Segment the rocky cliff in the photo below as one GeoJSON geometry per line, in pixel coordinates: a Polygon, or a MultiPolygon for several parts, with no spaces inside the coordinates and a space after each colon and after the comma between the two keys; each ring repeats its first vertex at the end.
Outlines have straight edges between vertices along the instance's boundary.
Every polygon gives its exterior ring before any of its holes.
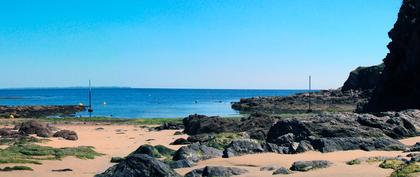
{"type": "Polygon", "coordinates": [[[359,67],[350,73],[350,74],[348,78],[345,82],[341,90],[343,91],[356,90],[365,90],[374,89],[376,86],[379,80],[385,66],[384,64],[379,64],[381,65],[377,65],[368,67],[359,67]]]}
{"type": "Polygon", "coordinates": [[[420,25],[420,0],[404,0],[398,15],[398,19],[393,28],[389,33],[389,37],[393,40],[388,45],[389,52],[384,60],[385,67],[380,80],[371,98],[367,104],[360,108],[359,112],[376,112],[393,110],[395,111],[414,108],[420,108],[420,25]]]}

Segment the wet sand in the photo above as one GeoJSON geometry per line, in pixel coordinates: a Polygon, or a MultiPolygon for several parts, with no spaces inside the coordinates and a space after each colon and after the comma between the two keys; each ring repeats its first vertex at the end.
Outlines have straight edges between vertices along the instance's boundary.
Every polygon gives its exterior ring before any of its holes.
{"type": "MultiPolygon", "coordinates": [[[[0,172],[0,176],[15,177],[59,177],[63,176],[84,177],[91,177],[106,170],[108,168],[113,165],[110,161],[111,157],[124,157],[136,149],[141,145],[145,144],[158,145],[163,145],[175,150],[181,146],[173,146],[168,144],[181,137],[186,138],[186,135],[174,135],[175,131],[171,130],[156,132],[150,132],[138,126],[132,125],[80,125],[55,125],[61,129],[75,130],[79,136],[79,140],[75,141],[64,140],[57,138],[49,138],[53,140],[41,145],[59,147],[94,146],[98,152],[107,154],[92,160],[84,160],[73,157],[67,157],[60,161],[42,161],[43,165],[24,164],[31,167],[35,170],[33,171],[0,172]],[[50,170],[68,168],[73,169],[73,172],[53,172],[50,170]],[[105,130],[95,130],[102,126],[105,130]]],[[[260,171],[260,167],[268,165],[277,165],[289,168],[293,162],[301,160],[328,160],[334,163],[333,167],[306,172],[298,172],[287,176],[294,177],[301,177],[299,176],[314,177],[382,177],[389,176],[393,171],[379,168],[377,163],[364,163],[352,166],[346,165],[346,161],[364,157],[385,156],[393,157],[406,154],[398,151],[389,152],[381,151],[375,151],[369,152],[357,150],[355,151],[346,151],[329,153],[309,152],[301,154],[289,155],[268,153],[248,155],[231,158],[217,158],[199,162],[198,165],[192,168],[179,169],[175,170],[182,175],[194,169],[206,166],[226,166],[237,167],[249,170],[243,177],[257,177],[272,176],[272,172],[260,171]]],[[[416,137],[402,140],[403,143],[410,145],[420,142],[420,137],[416,137]]],[[[2,164],[0,167],[19,165],[23,164],[2,164]]]]}

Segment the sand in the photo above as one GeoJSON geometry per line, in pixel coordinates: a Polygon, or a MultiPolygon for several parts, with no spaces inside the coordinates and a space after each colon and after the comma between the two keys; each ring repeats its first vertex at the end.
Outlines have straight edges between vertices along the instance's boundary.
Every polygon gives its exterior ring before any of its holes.
{"type": "MultiPolygon", "coordinates": [[[[136,149],[141,145],[145,144],[158,145],[163,145],[176,150],[181,146],[168,145],[175,140],[182,137],[186,138],[186,135],[174,135],[175,131],[171,130],[156,132],[150,132],[143,128],[133,125],[80,125],[55,125],[61,129],[75,130],[79,136],[79,140],[73,141],[64,140],[57,138],[51,138],[51,141],[41,145],[58,147],[94,146],[98,152],[107,154],[92,160],[83,160],[72,157],[67,157],[60,161],[42,161],[44,165],[36,165],[26,164],[34,169],[34,171],[26,171],[0,172],[0,176],[15,177],[58,177],[62,176],[83,177],[91,177],[98,173],[102,172],[113,165],[110,161],[111,157],[124,157],[136,149]],[[68,168],[73,169],[73,172],[53,172],[50,170],[68,168]],[[95,130],[102,126],[105,130],[95,130]]],[[[301,160],[328,160],[334,163],[333,167],[306,172],[298,172],[287,176],[294,177],[338,177],[380,177],[389,176],[393,171],[379,168],[377,163],[363,163],[359,165],[348,166],[345,162],[356,158],[380,156],[386,156],[393,157],[406,154],[398,151],[389,152],[381,151],[375,151],[369,152],[357,150],[355,151],[348,151],[328,153],[310,152],[301,154],[289,155],[268,153],[248,155],[226,159],[224,158],[217,158],[199,162],[198,165],[192,168],[179,169],[175,170],[182,175],[194,169],[206,166],[224,166],[237,167],[249,170],[243,177],[257,177],[272,176],[272,172],[264,172],[260,171],[260,167],[268,165],[277,165],[289,168],[293,162],[301,160]]],[[[400,141],[408,145],[412,145],[419,141],[420,143],[420,137],[416,137],[400,141]]],[[[18,165],[20,164],[2,164],[0,167],[18,165]]]]}
{"type": "MultiPolygon", "coordinates": [[[[111,157],[123,157],[134,151],[140,146],[144,144],[158,145],[162,145],[175,150],[181,146],[168,145],[178,138],[185,137],[185,135],[174,135],[175,131],[171,130],[156,132],[150,132],[138,126],[132,125],[56,125],[58,128],[72,130],[77,132],[79,137],[78,141],[70,141],[57,138],[49,138],[53,141],[41,144],[45,146],[60,147],[94,146],[97,152],[106,154],[105,155],[92,160],[84,160],[73,157],[67,157],[60,161],[42,161],[43,165],[39,165],[25,164],[25,166],[29,166],[35,170],[33,171],[0,172],[0,176],[15,177],[58,177],[62,176],[83,177],[91,177],[106,170],[108,168],[113,165],[110,161],[111,157]],[[73,170],[72,172],[53,172],[50,170],[69,168],[73,170]],[[104,130],[95,130],[100,127],[104,128],[104,130]]],[[[19,165],[23,164],[2,164],[0,167],[19,165]]]]}

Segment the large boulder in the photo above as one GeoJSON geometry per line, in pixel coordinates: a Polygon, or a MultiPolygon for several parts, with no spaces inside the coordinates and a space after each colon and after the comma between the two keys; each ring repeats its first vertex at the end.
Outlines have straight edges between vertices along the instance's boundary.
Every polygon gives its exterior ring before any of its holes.
{"type": "Polygon", "coordinates": [[[262,145],[258,141],[250,139],[244,139],[242,140],[235,140],[230,143],[225,149],[223,153],[223,157],[230,158],[228,157],[239,156],[245,154],[261,153],[266,151],[262,145]]]}
{"type": "Polygon", "coordinates": [[[37,136],[42,137],[50,137],[54,128],[48,124],[34,120],[30,120],[22,123],[18,126],[19,132],[20,133],[24,135],[36,134],[37,136]]]}
{"type": "Polygon", "coordinates": [[[197,115],[191,115],[188,117],[183,119],[183,123],[185,127],[184,132],[189,135],[194,135],[206,133],[212,133],[233,132],[239,132],[240,130],[238,126],[239,122],[238,120],[234,119],[230,119],[222,118],[217,116],[213,117],[208,117],[203,115],[199,115],[195,114],[197,115]]]}
{"type": "Polygon", "coordinates": [[[416,109],[420,108],[420,40],[420,27],[419,23],[420,15],[420,1],[414,0],[403,0],[403,2],[398,15],[398,18],[393,28],[388,34],[392,41],[387,45],[389,52],[384,60],[385,67],[381,78],[374,91],[372,97],[367,104],[359,109],[360,112],[371,112],[396,111],[408,109],[416,109]]]}
{"type": "Polygon", "coordinates": [[[206,166],[205,168],[199,169],[194,170],[186,174],[185,177],[226,177],[238,175],[241,175],[248,172],[247,170],[234,167],[230,167],[212,166],[206,166]]]}
{"type": "Polygon", "coordinates": [[[383,70],[385,66],[384,64],[379,64],[381,65],[377,65],[368,67],[359,67],[350,73],[349,77],[348,78],[341,89],[342,91],[357,90],[370,90],[375,88],[378,82],[383,70]]]}
{"type": "Polygon", "coordinates": [[[113,166],[101,174],[96,175],[95,177],[152,177],[150,176],[157,177],[180,177],[180,175],[178,174],[166,164],[160,161],[145,154],[132,154],[127,157],[122,161],[116,165],[113,166]]]}
{"type": "Polygon", "coordinates": [[[197,143],[182,147],[176,151],[173,157],[174,162],[175,161],[182,160],[188,160],[192,162],[197,162],[203,160],[205,160],[218,157],[222,157],[223,153],[222,151],[214,148],[205,146],[206,145],[201,145],[197,143]]]}

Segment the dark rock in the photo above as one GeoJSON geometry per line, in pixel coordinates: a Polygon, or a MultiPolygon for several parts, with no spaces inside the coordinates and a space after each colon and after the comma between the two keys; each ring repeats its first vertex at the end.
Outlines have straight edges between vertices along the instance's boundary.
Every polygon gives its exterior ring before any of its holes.
{"type": "Polygon", "coordinates": [[[96,175],[95,177],[147,177],[151,176],[156,177],[180,177],[180,175],[178,174],[166,164],[145,154],[132,154],[127,157],[121,162],[111,167],[107,170],[101,174],[96,175]]]}
{"type": "Polygon", "coordinates": [[[350,73],[349,77],[348,78],[344,84],[341,90],[343,91],[356,90],[370,90],[375,88],[378,82],[383,71],[385,66],[384,64],[379,64],[381,65],[377,65],[368,67],[359,67],[350,73]]]}
{"type": "Polygon", "coordinates": [[[182,135],[184,134],[180,131],[177,131],[173,134],[176,135],[182,135]]]}
{"type": "Polygon", "coordinates": [[[78,140],[78,136],[76,132],[69,130],[61,130],[53,134],[53,137],[61,137],[67,140],[74,140],[72,141],[78,140]]]}
{"type": "Polygon", "coordinates": [[[225,149],[223,152],[223,157],[227,158],[231,157],[238,156],[246,154],[250,154],[259,153],[265,152],[265,150],[261,145],[260,143],[255,140],[247,139],[244,139],[240,140],[235,140],[230,143],[225,149]]]}
{"type": "Polygon", "coordinates": [[[196,135],[193,135],[188,137],[187,140],[188,141],[192,143],[197,143],[197,142],[201,143],[203,142],[207,142],[215,138],[215,135],[213,134],[200,134],[196,135]]]}
{"type": "MultiPolygon", "coordinates": [[[[278,96],[264,97],[246,98],[242,98],[239,102],[235,102],[232,104],[232,108],[241,112],[241,113],[245,113],[262,112],[270,114],[298,113],[306,113],[308,109],[308,93],[301,93],[290,96],[278,96]]],[[[343,91],[339,90],[324,90],[317,92],[311,92],[311,100],[313,104],[312,111],[317,113],[325,111],[329,111],[333,110],[339,112],[350,112],[354,111],[359,103],[365,102],[370,94],[369,90],[364,91],[356,90],[343,91]]]]}
{"type": "Polygon", "coordinates": [[[233,167],[229,167],[213,166],[208,166],[202,169],[197,169],[190,172],[185,175],[187,177],[196,177],[200,176],[205,177],[227,177],[231,176],[240,175],[248,172],[247,170],[233,167]]]}
{"type": "Polygon", "coordinates": [[[301,171],[303,172],[315,169],[324,168],[326,168],[332,165],[332,163],[328,161],[320,160],[316,160],[314,161],[300,161],[294,162],[291,168],[289,168],[293,171],[301,171]]]}
{"type": "Polygon", "coordinates": [[[267,166],[264,166],[260,168],[260,171],[273,171],[280,168],[279,166],[275,165],[271,165],[267,166]]]}
{"type": "Polygon", "coordinates": [[[416,120],[414,119],[399,115],[378,117],[370,114],[340,113],[325,113],[323,114],[311,115],[306,117],[302,117],[298,119],[283,119],[277,122],[270,130],[267,136],[267,142],[283,146],[293,147],[296,142],[302,142],[296,149],[292,148],[288,150],[295,150],[299,152],[312,149],[309,145],[312,145],[313,149],[318,150],[322,152],[329,152],[341,150],[353,150],[357,149],[368,150],[405,150],[404,145],[391,138],[401,138],[415,136],[418,134],[415,125],[408,120],[416,120]]]}
{"type": "Polygon", "coordinates": [[[409,148],[407,151],[408,152],[419,152],[420,150],[420,142],[417,142],[416,144],[410,147],[409,148]]]}
{"type": "Polygon", "coordinates": [[[68,172],[73,171],[73,170],[69,168],[64,168],[66,169],[62,169],[52,170],[52,172],[68,172]]]}
{"type": "Polygon", "coordinates": [[[180,160],[188,160],[193,162],[197,162],[201,160],[205,160],[218,157],[222,157],[223,153],[221,150],[220,150],[195,143],[187,146],[182,147],[176,151],[173,157],[174,162],[175,161],[180,160]]]}
{"type": "Polygon", "coordinates": [[[184,145],[191,144],[189,141],[183,138],[178,138],[180,139],[177,139],[173,142],[169,144],[173,145],[184,145]]]}
{"type": "Polygon", "coordinates": [[[141,146],[133,152],[130,154],[145,154],[150,156],[154,158],[158,158],[172,156],[175,152],[175,151],[164,146],[160,145],[155,146],[149,145],[143,145],[141,146]]]}
{"type": "Polygon", "coordinates": [[[301,153],[309,151],[311,151],[315,150],[309,141],[304,140],[302,141],[301,141],[295,151],[297,153],[301,153]]]}
{"type": "Polygon", "coordinates": [[[86,109],[82,106],[71,105],[67,106],[0,106],[0,117],[4,117],[9,118],[11,114],[15,118],[35,118],[53,116],[74,116],[77,112],[81,112],[85,110],[86,109]]]}
{"type": "Polygon", "coordinates": [[[188,160],[185,159],[183,160],[172,161],[168,162],[168,164],[172,169],[185,168],[192,167],[194,166],[193,162],[192,162],[188,160]]]}
{"type": "Polygon", "coordinates": [[[166,122],[159,126],[154,128],[154,130],[160,131],[163,130],[179,130],[184,129],[184,125],[182,123],[174,122],[166,122]]]}
{"type": "Polygon", "coordinates": [[[416,109],[420,108],[420,74],[419,70],[420,66],[420,40],[418,36],[420,35],[420,26],[418,25],[420,17],[420,5],[419,1],[413,0],[403,0],[403,2],[398,15],[398,18],[392,30],[388,34],[392,41],[387,45],[389,52],[384,60],[385,66],[382,76],[373,93],[372,97],[367,104],[362,107],[359,111],[364,112],[398,111],[408,109],[416,109]]]}
{"type": "Polygon", "coordinates": [[[112,163],[119,163],[125,159],[121,157],[112,157],[110,161],[112,163]]]}
{"type": "Polygon", "coordinates": [[[32,120],[24,122],[19,126],[19,133],[26,135],[35,134],[40,137],[50,137],[52,134],[53,126],[52,128],[49,124],[40,122],[35,120],[32,120]]]}
{"type": "Polygon", "coordinates": [[[281,167],[279,168],[273,172],[273,175],[282,175],[293,174],[291,173],[293,172],[288,169],[284,167],[281,167]]]}
{"type": "Polygon", "coordinates": [[[193,135],[209,133],[235,132],[239,132],[240,130],[238,126],[239,122],[238,120],[234,119],[229,119],[218,117],[208,117],[203,115],[199,115],[195,114],[197,115],[191,115],[188,117],[183,119],[183,122],[185,127],[184,132],[189,135],[193,135]]]}

